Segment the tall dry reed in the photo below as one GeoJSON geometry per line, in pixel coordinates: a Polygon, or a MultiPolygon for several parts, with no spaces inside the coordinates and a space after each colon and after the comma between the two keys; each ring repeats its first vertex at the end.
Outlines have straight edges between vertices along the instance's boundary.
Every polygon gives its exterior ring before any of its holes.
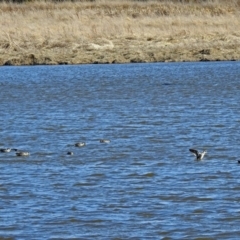
{"type": "Polygon", "coordinates": [[[0,3],[0,54],[4,55],[15,56],[23,54],[34,53],[43,54],[53,52],[63,54],[69,54],[69,48],[74,56],[75,52],[94,49],[99,50],[108,49],[112,51],[127,41],[134,45],[134,41],[144,41],[147,43],[152,42],[159,47],[164,47],[168,46],[173,49],[177,47],[190,48],[197,47],[200,43],[207,47],[213,46],[222,48],[229,47],[228,43],[239,45],[240,31],[240,16],[239,12],[240,8],[240,0],[233,1],[221,0],[211,0],[203,1],[197,0],[143,1],[97,0],[93,2],[85,1],[78,1],[74,2],[66,1],[62,2],[42,1],[27,2],[20,4],[10,3],[4,2],[0,3]]]}

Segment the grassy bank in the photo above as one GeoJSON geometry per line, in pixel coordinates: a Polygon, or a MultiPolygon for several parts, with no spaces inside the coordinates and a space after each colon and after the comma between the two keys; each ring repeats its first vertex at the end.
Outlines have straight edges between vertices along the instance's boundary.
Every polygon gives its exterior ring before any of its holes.
{"type": "Polygon", "coordinates": [[[101,63],[153,62],[168,61],[196,61],[219,60],[240,60],[240,0],[231,1],[225,0],[179,0],[145,1],[98,0],[94,1],[79,1],[73,2],[67,1],[55,3],[50,1],[37,1],[22,3],[21,4],[0,2],[0,65],[62,64],[101,63]]]}

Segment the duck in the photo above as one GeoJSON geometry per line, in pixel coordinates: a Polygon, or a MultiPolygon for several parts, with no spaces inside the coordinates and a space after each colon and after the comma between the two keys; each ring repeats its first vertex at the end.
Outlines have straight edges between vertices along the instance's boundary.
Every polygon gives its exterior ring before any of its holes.
{"type": "Polygon", "coordinates": [[[31,154],[28,152],[20,151],[22,152],[16,152],[16,156],[29,156],[31,154]]]}
{"type": "Polygon", "coordinates": [[[7,153],[13,151],[11,150],[15,151],[19,151],[17,149],[13,148],[14,149],[8,148],[1,148],[0,151],[1,152],[7,153]]]}
{"type": "Polygon", "coordinates": [[[11,148],[1,148],[0,151],[1,152],[7,153],[11,151],[11,148]]]}
{"type": "Polygon", "coordinates": [[[189,149],[189,151],[193,153],[196,157],[196,160],[202,160],[207,152],[205,149],[203,152],[199,152],[198,150],[193,149],[189,149]]]}
{"type": "Polygon", "coordinates": [[[74,153],[69,151],[68,153],[67,151],[67,155],[74,155],[74,153]]]}
{"type": "Polygon", "coordinates": [[[110,140],[104,139],[100,139],[100,143],[110,143],[110,140]]]}
{"type": "Polygon", "coordinates": [[[77,142],[76,144],[75,142],[75,147],[82,147],[86,145],[86,143],[84,142],[77,142]]]}

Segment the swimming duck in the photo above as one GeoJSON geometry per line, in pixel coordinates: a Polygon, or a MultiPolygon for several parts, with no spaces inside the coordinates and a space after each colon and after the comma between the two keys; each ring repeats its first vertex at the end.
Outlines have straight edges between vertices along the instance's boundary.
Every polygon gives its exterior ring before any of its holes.
{"type": "Polygon", "coordinates": [[[75,143],[75,147],[82,147],[86,145],[86,143],[84,142],[77,142],[79,143],[75,143]]]}
{"type": "Polygon", "coordinates": [[[19,156],[29,156],[31,154],[28,152],[24,152],[20,151],[22,152],[16,152],[16,155],[19,156]]]}
{"type": "Polygon", "coordinates": [[[1,152],[7,153],[13,150],[14,151],[19,151],[17,149],[13,148],[14,149],[8,148],[1,148],[0,151],[1,152]]]}
{"type": "Polygon", "coordinates": [[[200,153],[200,152],[194,149],[189,149],[189,151],[193,153],[196,157],[196,160],[202,160],[204,156],[207,152],[208,151],[204,151],[200,153]]]}
{"type": "Polygon", "coordinates": [[[11,151],[11,148],[1,148],[0,151],[1,152],[7,153],[11,151]]]}
{"type": "Polygon", "coordinates": [[[74,153],[69,151],[68,153],[67,151],[67,155],[74,155],[74,153]]]}
{"type": "Polygon", "coordinates": [[[110,140],[104,139],[100,139],[100,143],[110,143],[110,140]]]}

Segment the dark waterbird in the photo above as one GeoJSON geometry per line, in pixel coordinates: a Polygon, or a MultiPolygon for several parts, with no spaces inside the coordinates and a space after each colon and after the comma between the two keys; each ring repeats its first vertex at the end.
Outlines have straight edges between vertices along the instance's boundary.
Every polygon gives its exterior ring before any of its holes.
{"type": "Polygon", "coordinates": [[[106,139],[100,139],[100,141],[99,139],[100,143],[110,143],[110,140],[106,139]]]}
{"type": "Polygon", "coordinates": [[[84,142],[77,142],[76,144],[75,142],[75,147],[82,147],[86,145],[86,143],[84,142]]]}
{"type": "Polygon", "coordinates": [[[193,153],[196,157],[196,160],[202,160],[204,156],[207,152],[207,151],[200,152],[194,149],[189,149],[189,151],[193,153]]]}
{"type": "Polygon", "coordinates": [[[16,156],[28,156],[31,154],[29,152],[21,151],[17,152],[16,151],[16,156]]]}
{"type": "Polygon", "coordinates": [[[0,152],[9,153],[7,152],[15,151],[19,151],[17,149],[13,148],[14,149],[8,148],[0,148],[0,152]]]}

